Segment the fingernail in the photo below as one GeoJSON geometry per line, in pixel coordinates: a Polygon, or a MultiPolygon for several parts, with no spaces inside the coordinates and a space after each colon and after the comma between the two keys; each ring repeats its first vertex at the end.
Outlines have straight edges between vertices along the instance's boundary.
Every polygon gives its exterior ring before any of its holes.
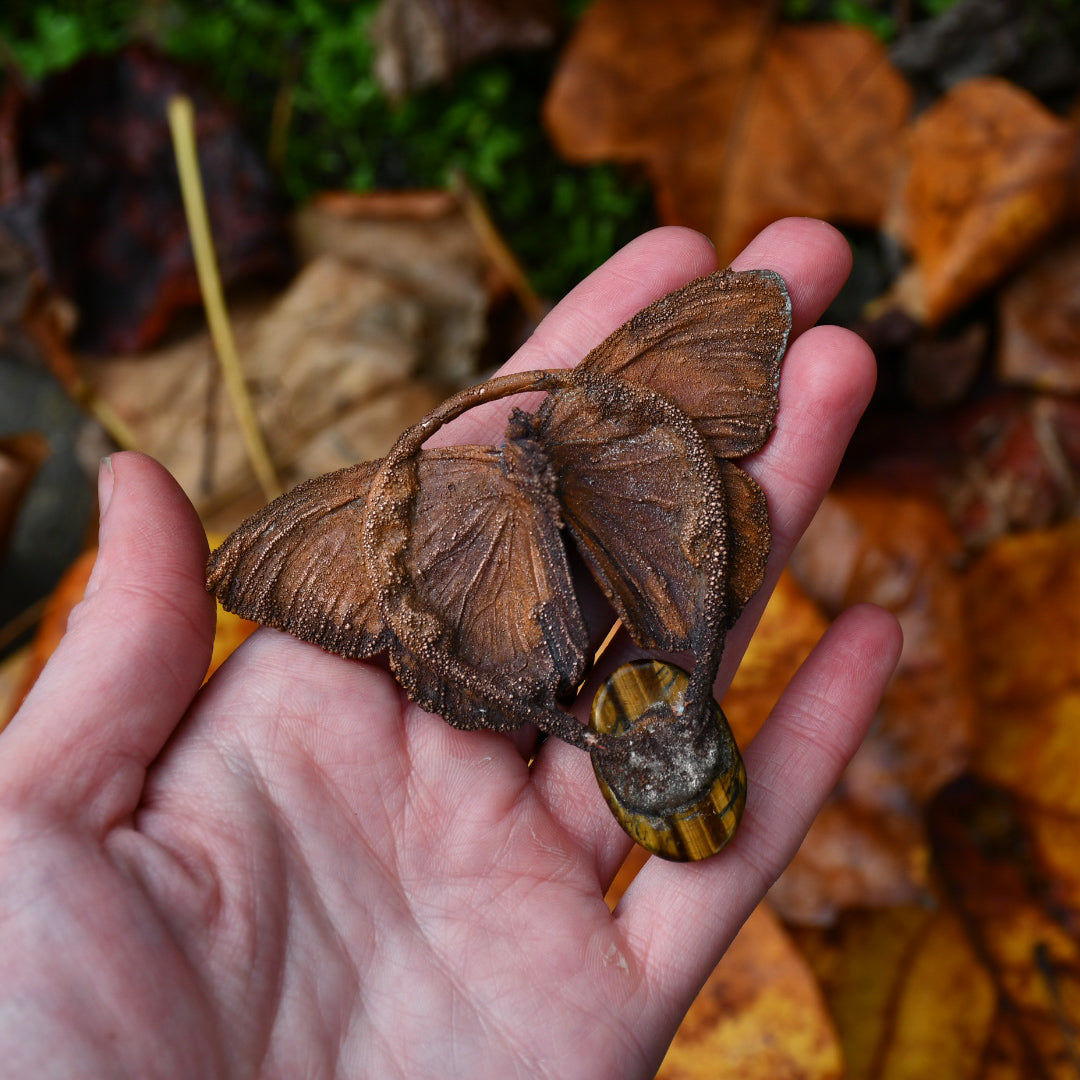
{"type": "Polygon", "coordinates": [[[111,456],[107,456],[101,459],[99,468],[98,485],[99,520],[104,518],[106,512],[113,493],[115,478],[111,456]]]}

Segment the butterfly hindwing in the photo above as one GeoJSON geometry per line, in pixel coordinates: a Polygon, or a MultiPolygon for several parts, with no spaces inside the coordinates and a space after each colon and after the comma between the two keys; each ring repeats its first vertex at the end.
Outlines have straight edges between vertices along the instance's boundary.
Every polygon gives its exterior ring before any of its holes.
{"type": "Polygon", "coordinates": [[[763,583],[771,542],[771,532],[767,501],[764,491],[746,471],[732,461],[720,460],[719,465],[724,488],[728,524],[728,561],[726,586],[725,621],[728,626],[734,623],[746,604],[763,583]]]}
{"type": "Polygon", "coordinates": [[[414,493],[408,504],[382,511],[372,527],[373,543],[395,545],[393,557],[384,562],[380,609],[398,639],[390,654],[397,673],[413,700],[458,726],[508,729],[518,726],[531,710],[551,710],[574,691],[584,672],[587,638],[574,591],[559,526],[557,507],[544,479],[534,471],[544,465],[511,447],[507,453],[488,447],[458,446],[425,452],[396,468],[416,471],[407,481],[414,493]]]}

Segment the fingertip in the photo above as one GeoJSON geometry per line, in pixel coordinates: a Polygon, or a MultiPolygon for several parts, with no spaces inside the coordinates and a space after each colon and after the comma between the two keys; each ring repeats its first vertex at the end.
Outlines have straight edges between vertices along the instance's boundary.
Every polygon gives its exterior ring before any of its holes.
{"type": "Polygon", "coordinates": [[[778,220],[761,231],[732,263],[735,269],[765,268],[773,270],[783,277],[791,294],[794,320],[793,334],[797,335],[817,321],[844,284],[852,268],[852,252],[847,240],[840,231],[826,222],[814,218],[794,217],[778,220]]]}
{"type": "Polygon", "coordinates": [[[93,595],[107,577],[122,583],[130,576],[141,585],[160,590],[170,603],[180,604],[193,618],[208,622],[212,636],[214,613],[213,602],[205,590],[205,566],[208,550],[205,530],[187,495],[168,471],[148,455],[135,451],[120,451],[102,460],[98,480],[99,504],[98,555],[86,594],[93,595]]]}
{"type": "Polygon", "coordinates": [[[873,603],[859,603],[845,610],[834,623],[842,622],[844,631],[851,634],[854,640],[860,642],[869,677],[886,683],[892,676],[899,662],[904,645],[904,635],[901,623],[893,613],[885,608],[873,603]]]}

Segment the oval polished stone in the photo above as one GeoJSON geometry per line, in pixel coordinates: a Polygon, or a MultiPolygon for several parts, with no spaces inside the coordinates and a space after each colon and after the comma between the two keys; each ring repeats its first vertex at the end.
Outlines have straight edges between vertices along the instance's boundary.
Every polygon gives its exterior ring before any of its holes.
{"type": "MultiPolygon", "coordinates": [[[[706,741],[711,759],[694,761],[695,771],[690,790],[683,790],[674,805],[641,809],[650,799],[640,790],[641,772],[629,764],[593,751],[591,755],[598,783],[614,815],[628,835],[650,852],[673,861],[697,861],[715,855],[732,839],[746,805],[746,768],[725,716],[715,701],[712,714],[719,736],[706,741]]],[[[644,659],[622,665],[599,687],[592,705],[590,724],[597,732],[623,735],[644,725],[656,724],[658,741],[691,740],[695,736],[677,723],[689,677],[680,667],[656,660],[644,659]],[[670,707],[665,721],[659,723],[645,715],[661,703],[670,707]]]]}

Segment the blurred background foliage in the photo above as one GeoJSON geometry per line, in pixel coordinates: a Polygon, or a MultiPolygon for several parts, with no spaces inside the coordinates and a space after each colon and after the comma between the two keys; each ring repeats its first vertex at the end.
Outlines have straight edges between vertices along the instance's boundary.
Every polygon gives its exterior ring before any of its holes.
{"type": "MultiPolygon", "coordinates": [[[[556,298],[633,236],[655,223],[651,193],[643,177],[611,165],[575,166],[558,159],[540,124],[540,108],[559,49],[505,55],[472,65],[447,84],[416,93],[401,103],[390,103],[375,80],[369,28],[377,0],[221,0],[212,7],[190,0],[63,0],[42,4],[16,0],[0,9],[0,37],[8,65],[32,82],[92,52],[108,52],[136,38],[152,40],[170,57],[191,63],[211,86],[235,105],[245,130],[266,149],[287,199],[299,204],[321,190],[338,189],[358,191],[441,186],[458,170],[483,198],[539,293],[556,298]]],[[[841,20],[865,25],[887,42],[896,31],[896,3],[867,0],[786,0],[782,11],[788,18],[841,20]]],[[[909,5],[908,18],[934,15],[956,0],[920,0],[909,5]]],[[[564,28],[568,31],[588,0],[563,0],[564,28]]]]}

